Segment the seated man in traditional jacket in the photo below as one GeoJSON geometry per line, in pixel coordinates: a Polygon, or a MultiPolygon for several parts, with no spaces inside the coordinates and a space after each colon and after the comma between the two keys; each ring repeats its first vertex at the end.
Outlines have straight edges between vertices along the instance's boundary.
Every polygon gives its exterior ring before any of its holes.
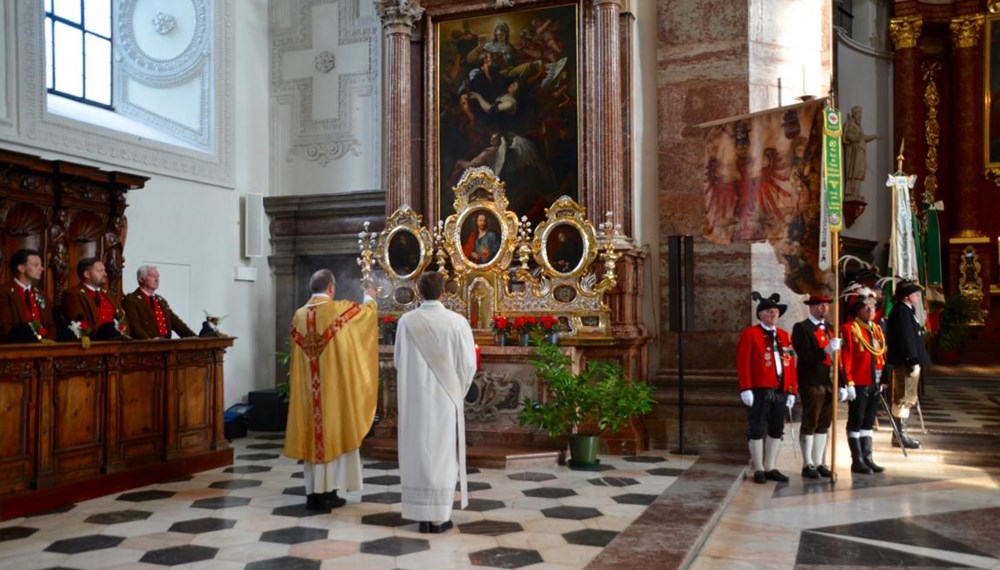
{"type": "Polygon", "coordinates": [[[44,269],[40,253],[33,249],[20,249],[12,255],[9,261],[9,271],[12,279],[0,289],[0,342],[38,342],[44,339],[54,339],[57,333],[52,313],[52,308],[36,284],[40,282],[44,269]]]}
{"type": "Polygon", "coordinates": [[[159,273],[156,266],[144,265],[138,268],[137,273],[138,288],[123,298],[123,305],[129,325],[131,336],[136,339],[144,339],[171,338],[173,331],[181,337],[192,337],[197,335],[170,308],[165,298],[156,294],[159,284],[159,273]]]}
{"type": "Polygon", "coordinates": [[[107,278],[104,264],[95,257],[89,257],[80,260],[77,266],[77,274],[80,280],[79,285],[64,291],[62,299],[62,312],[69,323],[85,321],[90,324],[93,332],[91,336],[96,340],[118,339],[125,333],[124,320],[124,313],[107,294],[104,289],[107,278]]]}

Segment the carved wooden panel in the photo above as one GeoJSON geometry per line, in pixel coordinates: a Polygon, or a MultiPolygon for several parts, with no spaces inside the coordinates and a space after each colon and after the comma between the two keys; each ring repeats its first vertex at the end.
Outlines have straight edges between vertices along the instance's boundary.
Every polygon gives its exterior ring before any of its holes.
{"type": "Polygon", "coordinates": [[[167,407],[176,413],[177,425],[176,447],[181,454],[210,449],[212,433],[212,411],[213,407],[212,368],[203,366],[177,368],[174,393],[177,398],[167,407]]]}
{"type": "Polygon", "coordinates": [[[161,457],[163,449],[164,422],[163,413],[163,397],[165,382],[165,373],[162,368],[158,370],[143,370],[122,374],[119,383],[119,399],[120,406],[117,411],[120,428],[118,434],[122,454],[126,464],[135,464],[161,457]]]}
{"type": "Polygon", "coordinates": [[[32,455],[35,429],[35,421],[33,389],[35,385],[34,378],[27,374],[16,374],[25,367],[11,366],[3,368],[14,369],[15,374],[9,374],[4,369],[0,382],[0,434],[5,434],[0,440],[0,494],[13,492],[26,489],[34,473],[34,464],[32,455]]]}
{"type": "Polygon", "coordinates": [[[104,454],[103,445],[104,418],[103,393],[104,376],[100,374],[90,374],[92,370],[102,371],[104,366],[80,366],[81,371],[71,375],[57,376],[54,383],[53,420],[53,435],[52,448],[54,473],[55,477],[78,476],[98,473],[101,468],[104,454]]]}

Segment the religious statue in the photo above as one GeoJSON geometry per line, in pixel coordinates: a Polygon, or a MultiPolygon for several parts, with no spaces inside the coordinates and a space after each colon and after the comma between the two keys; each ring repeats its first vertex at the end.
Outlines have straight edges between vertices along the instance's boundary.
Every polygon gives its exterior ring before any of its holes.
{"type": "Polygon", "coordinates": [[[846,182],[846,196],[861,196],[860,187],[866,173],[866,144],[877,139],[878,135],[865,135],[862,126],[862,106],[853,106],[848,119],[844,126],[843,141],[845,158],[844,167],[846,182]]]}

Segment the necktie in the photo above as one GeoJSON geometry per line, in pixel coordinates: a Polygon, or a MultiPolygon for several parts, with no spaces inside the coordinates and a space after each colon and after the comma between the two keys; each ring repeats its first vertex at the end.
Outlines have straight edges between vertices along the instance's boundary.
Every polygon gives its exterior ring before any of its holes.
{"type": "Polygon", "coordinates": [[[21,291],[23,291],[23,295],[26,308],[29,315],[31,314],[32,310],[31,295],[30,288],[25,288],[21,291]]]}

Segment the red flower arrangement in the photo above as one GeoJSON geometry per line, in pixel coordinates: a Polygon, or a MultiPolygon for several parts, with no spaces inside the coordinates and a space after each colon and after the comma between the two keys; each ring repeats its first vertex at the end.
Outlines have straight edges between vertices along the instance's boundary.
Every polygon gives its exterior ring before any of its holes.
{"type": "Polygon", "coordinates": [[[513,323],[513,332],[519,335],[528,334],[538,326],[538,320],[536,317],[528,316],[522,317],[515,317],[513,323]]]}
{"type": "Polygon", "coordinates": [[[28,323],[36,337],[40,340],[47,336],[47,329],[42,325],[40,321],[36,320],[33,320],[28,323]]]}
{"type": "Polygon", "coordinates": [[[514,321],[505,317],[497,315],[492,316],[492,329],[494,334],[505,335],[513,330],[512,328],[514,321]]]}
{"type": "Polygon", "coordinates": [[[551,315],[546,315],[539,318],[539,326],[547,335],[558,332],[561,330],[559,319],[551,315]]]}
{"type": "Polygon", "coordinates": [[[380,328],[385,332],[391,334],[395,334],[397,327],[398,321],[398,317],[394,316],[385,316],[380,319],[380,328]]]}

